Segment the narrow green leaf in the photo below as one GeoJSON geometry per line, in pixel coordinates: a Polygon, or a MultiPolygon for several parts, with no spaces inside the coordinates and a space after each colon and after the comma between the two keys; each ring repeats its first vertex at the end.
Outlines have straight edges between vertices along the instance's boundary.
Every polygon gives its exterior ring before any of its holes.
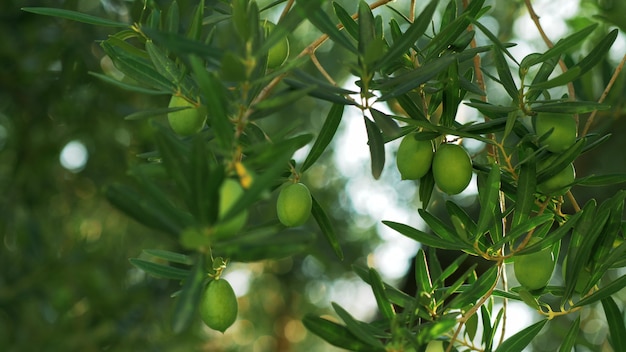
{"type": "Polygon", "coordinates": [[[332,2],[335,14],[343,26],[346,31],[350,36],[356,40],[358,40],[358,25],[356,21],[352,17],[342,6],[335,1],[332,2]]]}
{"type": "Polygon", "coordinates": [[[601,288],[597,291],[576,303],[573,307],[580,307],[594,303],[611,296],[618,292],[626,286],[626,276],[622,276],[609,284],[601,288]]]}
{"type": "Polygon", "coordinates": [[[205,276],[205,267],[204,260],[205,256],[199,255],[196,260],[196,262],[189,276],[185,279],[181,292],[176,301],[174,309],[172,326],[174,332],[178,334],[187,329],[196,315],[203,287],[203,283],[205,276]]]}
{"type": "Polygon", "coordinates": [[[190,171],[189,160],[188,156],[190,151],[188,145],[185,144],[164,127],[159,126],[155,137],[156,144],[162,162],[171,178],[173,179],[180,194],[189,206],[189,201],[191,193],[191,188],[188,176],[190,171]]]}
{"type": "Polygon", "coordinates": [[[571,352],[574,347],[576,340],[580,333],[580,314],[576,319],[571,325],[559,348],[559,352],[571,352]]]}
{"type": "Polygon", "coordinates": [[[131,264],[150,275],[159,278],[169,279],[176,280],[184,280],[189,277],[191,271],[166,265],[153,262],[141,259],[135,258],[130,258],[129,260],[131,264]]]}
{"type": "Polygon", "coordinates": [[[479,236],[485,233],[489,227],[494,223],[494,213],[495,209],[498,205],[500,186],[500,170],[498,164],[493,164],[492,166],[485,184],[479,190],[479,202],[481,206],[477,227],[477,235],[479,236]]]}
{"type": "Polygon", "coordinates": [[[393,45],[389,49],[373,68],[375,70],[381,67],[385,64],[400,57],[401,54],[406,53],[409,48],[413,46],[431,24],[432,18],[437,7],[438,0],[432,0],[422,11],[420,14],[410,26],[402,35],[401,37],[394,41],[393,45]]]}
{"type": "Polygon", "coordinates": [[[589,54],[578,63],[575,65],[581,68],[580,74],[582,75],[598,64],[607,54],[610,50],[613,44],[617,37],[618,33],[618,29],[614,29],[606,35],[594,48],[590,50],[589,54]]]}
{"type": "Polygon", "coordinates": [[[391,221],[382,221],[382,223],[403,235],[430,247],[446,249],[454,249],[461,250],[471,248],[471,245],[466,244],[451,242],[440,238],[435,235],[427,233],[404,224],[391,221]]]}
{"type": "Polygon", "coordinates": [[[360,340],[375,348],[384,348],[381,342],[373,336],[372,336],[368,330],[363,327],[363,323],[357,320],[351,315],[343,308],[339,305],[333,302],[332,304],[333,308],[339,317],[343,320],[346,325],[346,328],[355,336],[360,340]]]}
{"type": "Polygon", "coordinates": [[[142,31],[161,47],[166,49],[182,57],[189,55],[195,55],[207,59],[209,63],[218,68],[223,55],[223,51],[208,45],[198,40],[194,40],[176,33],[164,32],[149,28],[146,28],[142,31]]]}
{"type": "Polygon", "coordinates": [[[519,91],[512,77],[510,68],[501,50],[496,46],[493,52],[494,61],[500,82],[502,84],[506,91],[512,99],[514,103],[519,101],[519,91]]]}
{"type": "Polygon", "coordinates": [[[344,255],[333,226],[331,222],[323,208],[313,196],[312,210],[312,214],[326,239],[339,259],[342,260],[344,259],[344,255]]]}
{"type": "Polygon", "coordinates": [[[596,102],[574,101],[563,101],[565,102],[549,103],[532,106],[532,110],[536,112],[551,112],[560,113],[579,114],[591,112],[595,110],[606,110],[610,109],[610,105],[606,104],[601,104],[596,102]]]}
{"type": "Polygon", "coordinates": [[[626,351],[626,327],[624,321],[624,314],[620,310],[618,306],[612,297],[608,297],[601,300],[602,306],[604,310],[609,329],[609,340],[614,351],[626,351]]]}
{"type": "MultiPolygon", "coordinates": [[[[308,14],[308,20],[323,33],[329,36],[332,41],[342,46],[351,52],[355,53],[357,52],[357,48],[353,42],[346,36],[345,32],[339,30],[336,25],[334,21],[330,18],[322,8],[319,8],[314,11],[308,14]]],[[[334,4],[335,7],[339,5],[334,4]]]]}
{"type": "Polygon", "coordinates": [[[554,46],[541,55],[536,57],[532,60],[528,60],[527,64],[529,67],[536,64],[540,63],[561,55],[571,49],[587,37],[598,26],[597,22],[584,28],[579,31],[574,33],[569,36],[559,40],[554,46]]]}
{"type": "MultiPolygon", "coordinates": [[[[547,80],[554,70],[559,61],[556,57],[543,62],[532,81],[531,86],[536,85],[547,80]]],[[[530,89],[526,94],[526,99],[528,102],[532,102],[536,100],[542,92],[542,89],[530,89]]]]}
{"type": "Polygon", "coordinates": [[[151,60],[154,66],[159,73],[169,80],[173,82],[178,86],[182,77],[182,73],[173,61],[166,56],[151,40],[147,40],[145,45],[146,49],[151,60]]]}
{"type": "Polygon", "coordinates": [[[140,111],[132,113],[124,117],[124,119],[129,121],[140,120],[155,117],[161,117],[171,112],[188,109],[191,107],[177,107],[171,108],[159,108],[147,110],[140,111]]]}
{"type": "Polygon", "coordinates": [[[419,198],[422,204],[422,208],[425,209],[428,207],[435,185],[434,179],[433,175],[432,170],[429,170],[426,175],[421,178],[419,182],[419,188],[418,192],[419,194],[419,198]]]}
{"type": "Polygon", "coordinates": [[[426,260],[426,256],[424,251],[420,248],[417,253],[415,259],[415,278],[418,292],[430,293],[432,290],[432,282],[429,271],[428,264],[426,260]]]}
{"type": "Polygon", "coordinates": [[[150,89],[134,85],[120,81],[106,75],[98,73],[93,72],[89,72],[89,75],[96,77],[105,82],[116,86],[125,90],[126,90],[143,94],[152,95],[160,95],[171,94],[172,92],[168,90],[158,90],[150,89]]]}
{"type": "Polygon", "coordinates": [[[305,171],[314,164],[326,149],[332,140],[342,119],[345,106],[341,104],[333,104],[326,118],[318,136],[301,167],[301,172],[305,171]]]}
{"type": "MultiPolygon", "coordinates": [[[[346,105],[356,105],[355,101],[347,99],[342,95],[337,94],[333,90],[337,88],[327,84],[325,85],[317,85],[315,89],[310,92],[309,95],[323,100],[331,102],[335,104],[346,105]],[[335,88],[330,90],[326,88],[335,88]]],[[[283,82],[293,88],[298,89],[305,89],[311,86],[310,85],[296,80],[290,79],[284,79],[283,82]]]]}
{"type": "Polygon", "coordinates": [[[377,125],[367,117],[364,117],[364,119],[368,137],[368,141],[371,159],[371,169],[372,175],[375,179],[379,178],[383,170],[385,162],[385,154],[384,141],[382,133],[377,125]]]}
{"type": "Polygon", "coordinates": [[[214,129],[216,138],[220,145],[225,150],[232,148],[232,141],[234,138],[234,131],[233,126],[228,117],[228,101],[225,91],[225,87],[213,73],[207,71],[201,59],[196,56],[190,56],[191,67],[204,98],[208,111],[209,125],[214,129]]]}
{"type": "Polygon", "coordinates": [[[529,87],[532,89],[547,89],[565,85],[579,77],[581,71],[580,67],[573,67],[566,72],[546,81],[534,83],[529,87]]]}
{"type": "Polygon", "coordinates": [[[165,28],[168,32],[177,33],[179,29],[180,19],[180,11],[178,3],[176,0],[174,0],[171,4],[167,11],[165,21],[165,28]]]}
{"type": "Polygon", "coordinates": [[[214,253],[219,253],[220,256],[228,257],[235,261],[242,262],[255,262],[270,259],[280,259],[295,255],[309,251],[316,238],[314,233],[297,229],[287,229],[279,231],[273,227],[259,234],[254,232],[240,235],[233,239],[225,242],[218,242],[213,244],[214,253]]]}
{"type": "MultiPolygon", "coordinates": [[[[516,200],[513,218],[511,224],[512,228],[513,228],[527,221],[530,217],[531,210],[535,204],[535,198],[534,194],[536,189],[536,164],[534,158],[530,158],[524,163],[520,165],[519,170],[520,168],[516,194],[516,200]]],[[[523,154],[533,153],[530,149],[523,154]]],[[[521,158],[524,159],[523,155],[521,158]]]]}
{"type": "Polygon", "coordinates": [[[132,55],[123,51],[117,47],[113,46],[105,40],[101,45],[105,51],[111,58],[115,66],[122,72],[139,83],[150,87],[156,89],[172,93],[176,91],[177,89],[176,85],[163,76],[157,71],[153,67],[150,62],[141,58],[132,55]]]}
{"type": "Polygon", "coordinates": [[[626,181],[626,174],[606,174],[602,175],[592,175],[588,177],[584,178],[583,182],[578,182],[577,185],[593,187],[598,186],[604,186],[616,184],[625,183],[626,181]]]}
{"type": "Polygon", "coordinates": [[[369,271],[370,281],[369,283],[372,288],[379,310],[386,319],[391,322],[394,318],[396,314],[394,310],[393,306],[389,301],[386,294],[384,283],[383,283],[379,273],[371,267],[369,271]]]}
{"type": "Polygon", "coordinates": [[[144,249],[143,252],[150,255],[155,257],[161,259],[171,262],[188,265],[194,264],[192,258],[188,255],[160,249],[144,249]]]}
{"type": "Polygon", "coordinates": [[[224,172],[222,167],[212,167],[209,162],[212,156],[206,144],[205,138],[197,134],[192,142],[190,175],[191,195],[193,199],[191,210],[195,218],[202,224],[214,224],[218,217],[219,205],[219,190],[224,178],[224,172]]]}
{"type": "Polygon", "coordinates": [[[544,319],[538,322],[533,324],[522,330],[510,337],[501,344],[494,352],[520,352],[524,350],[536,336],[541,330],[548,320],[544,319]]]}
{"type": "Polygon", "coordinates": [[[310,331],[332,345],[352,351],[369,352],[380,352],[384,351],[384,348],[376,348],[359,340],[359,339],[344,326],[316,316],[306,315],[302,321],[304,326],[310,331]]]}
{"type": "Polygon", "coordinates": [[[359,55],[359,63],[363,69],[365,67],[362,60],[366,55],[368,45],[374,41],[376,37],[375,30],[374,18],[371,10],[368,4],[364,1],[360,0],[358,10],[359,18],[358,22],[359,28],[358,51],[359,55]]]}
{"type": "Polygon", "coordinates": [[[110,203],[140,223],[148,227],[168,233],[176,237],[183,229],[184,225],[179,222],[178,219],[174,219],[170,213],[166,212],[154,203],[148,200],[133,189],[127,186],[119,184],[112,184],[106,188],[106,196],[110,203]]]}
{"type": "Polygon", "coordinates": [[[520,108],[516,106],[506,106],[494,105],[489,103],[483,102],[476,100],[471,100],[471,102],[465,104],[478,110],[482,113],[490,117],[495,118],[504,117],[509,115],[509,113],[514,112],[520,108]]]}
{"type": "MultiPolygon", "coordinates": [[[[550,227],[553,222],[553,214],[543,214],[531,218],[524,222],[512,228],[506,236],[493,244],[490,248],[496,250],[502,247],[505,243],[513,241],[522,236],[528,233],[529,231],[545,224],[546,226],[550,227]]],[[[526,254],[535,251],[548,247],[547,244],[540,247],[539,242],[537,245],[529,246],[526,248],[524,248],[526,254]],[[530,248],[534,248],[531,252],[530,248]]]]}
{"type": "Polygon", "coordinates": [[[418,209],[419,214],[429,227],[436,235],[445,240],[449,242],[462,242],[456,233],[454,229],[450,227],[438,218],[433,215],[427,211],[423,209],[418,209]]]}
{"type": "Polygon", "coordinates": [[[391,116],[373,108],[368,109],[371,113],[375,123],[382,131],[384,136],[388,139],[394,139],[400,136],[402,131],[400,127],[397,123],[391,116]]]}
{"type": "Polygon", "coordinates": [[[98,17],[74,11],[62,9],[55,8],[37,7],[24,7],[20,9],[27,12],[28,12],[37,14],[62,18],[93,25],[112,27],[128,27],[129,25],[125,23],[119,22],[98,17]]]}
{"type": "Polygon", "coordinates": [[[469,304],[475,302],[488,292],[494,285],[498,277],[498,267],[494,265],[488,269],[473,283],[465,290],[464,290],[452,299],[448,305],[449,308],[461,308],[465,307],[469,304]]]}
{"type": "Polygon", "coordinates": [[[187,38],[193,41],[198,41],[201,39],[202,31],[202,23],[204,16],[205,2],[204,0],[200,0],[194,9],[192,18],[186,37],[187,38]]]}

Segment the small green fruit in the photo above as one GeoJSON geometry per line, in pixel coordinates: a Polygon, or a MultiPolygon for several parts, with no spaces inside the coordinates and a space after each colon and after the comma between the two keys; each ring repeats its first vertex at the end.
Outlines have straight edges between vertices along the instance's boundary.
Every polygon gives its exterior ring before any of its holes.
{"type": "Polygon", "coordinates": [[[444,350],[443,345],[443,341],[439,340],[431,340],[427,345],[425,352],[443,352],[444,350]]]}
{"type": "Polygon", "coordinates": [[[405,136],[402,140],[399,146],[396,158],[396,163],[402,179],[407,180],[415,180],[420,178],[427,174],[431,166],[434,154],[431,141],[427,140],[419,140],[415,139],[415,134],[412,133],[405,136]]]}
{"type": "Polygon", "coordinates": [[[576,122],[570,114],[548,113],[539,113],[535,118],[535,130],[538,137],[542,137],[550,131],[553,131],[547,137],[540,141],[541,146],[546,146],[547,150],[554,153],[560,153],[568,149],[576,142],[577,132],[576,122]]]}
{"type": "MultiPolygon", "coordinates": [[[[285,62],[289,55],[289,40],[285,37],[271,48],[268,53],[268,60],[267,64],[269,69],[274,69],[279,67],[285,62]]],[[[265,20],[262,24],[263,28],[265,30],[266,38],[275,26],[275,24],[269,21],[265,20]]]]}
{"type": "Polygon", "coordinates": [[[575,178],[575,169],[573,165],[574,164],[570,164],[547,180],[537,185],[537,190],[541,193],[547,195],[554,195],[556,196],[564,194],[571,188],[567,186],[574,182],[575,178]]]}
{"type": "MultiPolygon", "coordinates": [[[[223,181],[219,191],[220,195],[218,219],[222,219],[224,215],[228,212],[239,198],[243,195],[244,191],[238,181],[228,178],[223,181]]],[[[217,238],[224,237],[228,237],[237,233],[243,228],[247,220],[248,214],[248,210],[244,210],[228,220],[224,222],[219,222],[214,228],[214,236],[217,238]]]]}
{"type": "MultiPolygon", "coordinates": [[[[541,289],[547,285],[553,273],[556,262],[551,247],[549,247],[537,252],[523,255],[514,256],[514,270],[515,276],[520,284],[530,291],[541,289]]],[[[529,245],[536,243],[539,239],[532,237],[528,244],[529,245]]]]}
{"type": "Polygon", "coordinates": [[[210,328],[222,332],[222,333],[234,323],[237,317],[238,309],[238,304],[236,296],[230,284],[225,279],[217,279],[209,282],[202,296],[200,304],[200,313],[202,321],[210,328]]]}
{"type": "Polygon", "coordinates": [[[182,97],[175,95],[171,97],[168,108],[186,107],[187,109],[170,112],[167,115],[168,121],[172,129],[178,134],[182,136],[188,136],[199,132],[204,126],[206,119],[206,109],[203,107],[199,107],[193,104],[182,97]]]}
{"type": "Polygon", "coordinates": [[[462,146],[454,144],[442,144],[434,154],[432,166],[435,183],[440,190],[450,195],[458,194],[464,190],[470,183],[472,175],[472,164],[470,156],[462,146]]]}
{"type": "Polygon", "coordinates": [[[311,212],[312,204],[312,198],[309,190],[303,183],[293,183],[283,188],[280,192],[276,203],[278,218],[282,224],[289,227],[293,227],[303,225],[307,220],[311,212]]]}

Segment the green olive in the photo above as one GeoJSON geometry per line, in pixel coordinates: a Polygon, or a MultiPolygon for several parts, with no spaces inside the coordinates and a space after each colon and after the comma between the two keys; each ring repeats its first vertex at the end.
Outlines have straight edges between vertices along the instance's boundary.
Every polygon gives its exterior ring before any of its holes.
{"type": "MultiPolygon", "coordinates": [[[[522,286],[531,291],[543,288],[547,285],[553,273],[556,261],[552,252],[552,248],[549,247],[542,250],[528,254],[513,256],[515,277],[522,286]]],[[[531,238],[527,245],[531,245],[540,240],[536,238],[531,238]]]]}
{"type": "Polygon", "coordinates": [[[437,150],[434,155],[432,164],[433,176],[436,184],[440,190],[450,195],[458,194],[464,190],[470,183],[472,175],[472,164],[470,156],[462,146],[454,144],[442,144],[437,150]]]}
{"type": "Polygon", "coordinates": [[[278,218],[282,224],[289,227],[293,227],[303,225],[309,217],[312,207],[312,198],[309,190],[303,183],[292,183],[282,189],[279,194],[276,205],[278,218]]]}
{"type": "Polygon", "coordinates": [[[425,352],[444,352],[443,341],[439,340],[431,340],[427,345],[425,352]]]}
{"type": "MultiPolygon", "coordinates": [[[[225,179],[220,187],[219,209],[218,220],[223,218],[241,196],[243,195],[244,191],[241,185],[232,178],[225,179]]],[[[248,214],[247,210],[243,210],[243,211],[224,222],[218,221],[218,224],[214,228],[214,237],[228,237],[237,233],[243,228],[247,220],[248,214]]]]}
{"type": "Polygon", "coordinates": [[[570,114],[548,113],[539,113],[535,118],[535,130],[538,137],[542,137],[551,131],[549,135],[540,141],[541,145],[546,147],[547,150],[554,153],[560,153],[568,149],[575,143],[577,135],[577,129],[575,121],[570,114]]]}
{"type": "Polygon", "coordinates": [[[397,152],[396,163],[402,179],[407,180],[415,180],[420,178],[427,174],[431,167],[434,154],[431,141],[427,140],[417,140],[415,137],[415,132],[407,135],[402,139],[397,152]]]}
{"type": "MultiPolygon", "coordinates": [[[[289,42],[287,36],[271,48],[268,53],[267,64],[269,69],[274,69],[279,67],[285,62],[289,55],[289,42]]],[[[275,26],[275,24],[269,21],[265,20],[262,25],[267,37],[272,30],[275,26]]]]}
{"type": "Polygon", "coordinates": [[[541,193],[547,195],[562,195],[566,193],[569,189],[568,185],[574,182],[575,178],[575,169],[573,165],[574,164],[570,164],[550,178],[537,185],[537,190],[541,193]]]}
{"type": "Polygon", "coordinates": [[[206,119],[206,108],[201,106],[199,107],[190,102],[183,97],[175,95],[171,97],[168,108],[186,107],[186,109],[174,111],[167,114],[168,121],[172,129],[178,134],[182,136],[188,136],[199,132],[204,126],[206,119]]]}
{"type": "Polygon", "coordinates": [[[222,332],[222,333],[234,323],[237,317],[238,311],[238,304],[236,296],[229,282],[224,279],[217,279],[209,282],[205,290],[202,295],[200,305],[200,313],[202,321],[210,328],[222,332]]]}

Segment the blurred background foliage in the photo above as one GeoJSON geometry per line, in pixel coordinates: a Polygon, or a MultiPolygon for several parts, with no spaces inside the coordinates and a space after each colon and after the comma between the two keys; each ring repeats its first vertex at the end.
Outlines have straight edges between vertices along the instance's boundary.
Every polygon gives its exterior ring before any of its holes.
{"type": "MultiPolygon", "coordinates": [[[[143,248],[177,249],[178,244],[167,237],[139,225],[110,206],[103,197],[102,187],[124,177],[129,165],[139,162],[137,154],[154,149],[150,121],[124,121],[121,117],[148,107],[166,106],[169,97],[143,95],[122,91],[88,75],[88,71],[105,72],[110,66],[97,42],[111,33],[108,29],[20,12],[20,7],[43,6],[75,10],[126,22],[136,21],[144,1],[99,0],[0,1],[0,244],[0,351],[333,351],[322,340],[306,332],[300,321],[304,314],[329,312],[330,300],[338,301],[362,320],[373,316],[370,293],[361,291],[357,277],[349,272],[351,264],[381,265],[381,256],[375,256],[389,239],[377,235],[378,219],[372,219],[359,202],[372,202],[362,191],[372,185],[366,160],[361,165],[341,158],[333,149],[303,179],[317,199],[329,209],[347,259],[339,261],[321,237],[310,254],[280,260],[229,267],[228,274],[241,301],[238,323],[223,336],[203,329],[201,324],[180,335],[174,335],[170,329],[171,296],[178,288],[176,283],[148,277],[129,264],[128,258],[141,256],[143,248]],[[73,147],[80,152],[66,154],[73,147]],[[346,173],[346,165],[356,169],[346,173]]],[[[618,136],[580,159],[576,167],[579,175],[608,172],[626,172],[624,105],[624,76],[623,72],[607,100],[614,109],[599,116],[593,130],[602,133],[609,131],[618,136]]],[[[486,18],[503,42],[526,40],[519,32],[532,29],[523,1],[492,0],[493,9],[486,18]]],[[[307,97],[283,115],[278,114],[262,122],[265,129],[279,131],[285,126],[317,132],[329,107],[307,97]]],[[[577,92],[583,100],[597,100],[624,52],[626,42],[623,31],[616,42],[615,55],[577,82],[577,92]]],[[[581,0],[576,12],[569,14],[557,29],[564,33],[586,26],[610,2],[581,0]]],[[[417,201],[414,185],[400,184],[396,170],[386,170],[383,178],[399,187],[383,189],[414,218],[417,201]]],[[[327,43],[317,52],[320,62],[339,83],[348,76],[344,50],[327,43]]],[[[292,56],[319,35],[312,27],[300,28],[291,37],[292,56]]],[[[574,192],[581,204],[591,197],[601,199],[615,193],[616,188],[577,188],[574,192]]],[[[549,351],[549,335],[563,333],[549,330],[537,339],[536,351],[549,351]]],[[[385,278],[402,287],[409,260],[395,264],[403,274],[385,278]]],[[[270,198],[253,213],[258,218],[276,216],[269,210],[270,198]]],[[[181,13],[188,13],[194,1],[180,0],[181,13]]],[[[587,340],[590,350],[598,350],[594,337],[592,328],[587,340]]],[[[544,44],[536,40],[520,46],[542,49],[544,44]]],[[[594,35],[601,39],[611,27],[605,24],[594,35]]],[[[397,1],[393,6],[405,12],[409,1],[397,1]]],[[[150,5],[167,8],[169,0],[154,1],[150,5]]],[[[477,206],[471,197],[463,203],[470,209],[477,206]]],[[[348,8],[356,8],[356,2],[338,1],[348,8]]],[[[318,74],[312,65],[304,65],[308,73],[318,74]]],[[[392,11],[382,9],[385,16],[396,16],[392,11]]],[[[572,52],[569,58],[579,58],[582,53],[572,52]]],[[[354,145],[347,148],[365,149],[365,145],[354,145]]],[[[319,232],[312,220],[307,225],[319,232]]]]}

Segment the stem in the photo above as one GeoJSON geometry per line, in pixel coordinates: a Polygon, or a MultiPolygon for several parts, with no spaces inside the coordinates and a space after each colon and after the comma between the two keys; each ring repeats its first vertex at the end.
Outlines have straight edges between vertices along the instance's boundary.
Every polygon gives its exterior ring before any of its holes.
{"type": "MultiPolygon", "coordinates": [[[[539,17],[535,11],[531,3],[531,0],[524,0],[525,4],[528,9],[531,18],[539,32],[543,40],[548,47],[548,48],[552,48],[554,45],[548,37],[540,24],[539,17]]],[[[567,85],[569,100],[574,101],[575,99],[575,92],[574,87],[572,82],[569,82],[567,85]]],[[[563,73],[568,71],[567,67],[565,63],[562,59],[559,59],[559,65],[563,73]]],[[[578,126],[579,119],[578,114],[575,114],[575,119],[578,126]]]]}
{"type": "MultiPolygon", "coordinates": [[[[620,63],[616,68],[609,82],[598,101],[598,103],[602,103],[608,95],[610,90],[614,84],[622,70],[626,62],[626,54],[622,59],[620,63]]],[[[585,136],[589,130],[597,114],[597,110],[594,110],[591,114],[587,121],[581,134],[583,136],[585,136]]]]}

